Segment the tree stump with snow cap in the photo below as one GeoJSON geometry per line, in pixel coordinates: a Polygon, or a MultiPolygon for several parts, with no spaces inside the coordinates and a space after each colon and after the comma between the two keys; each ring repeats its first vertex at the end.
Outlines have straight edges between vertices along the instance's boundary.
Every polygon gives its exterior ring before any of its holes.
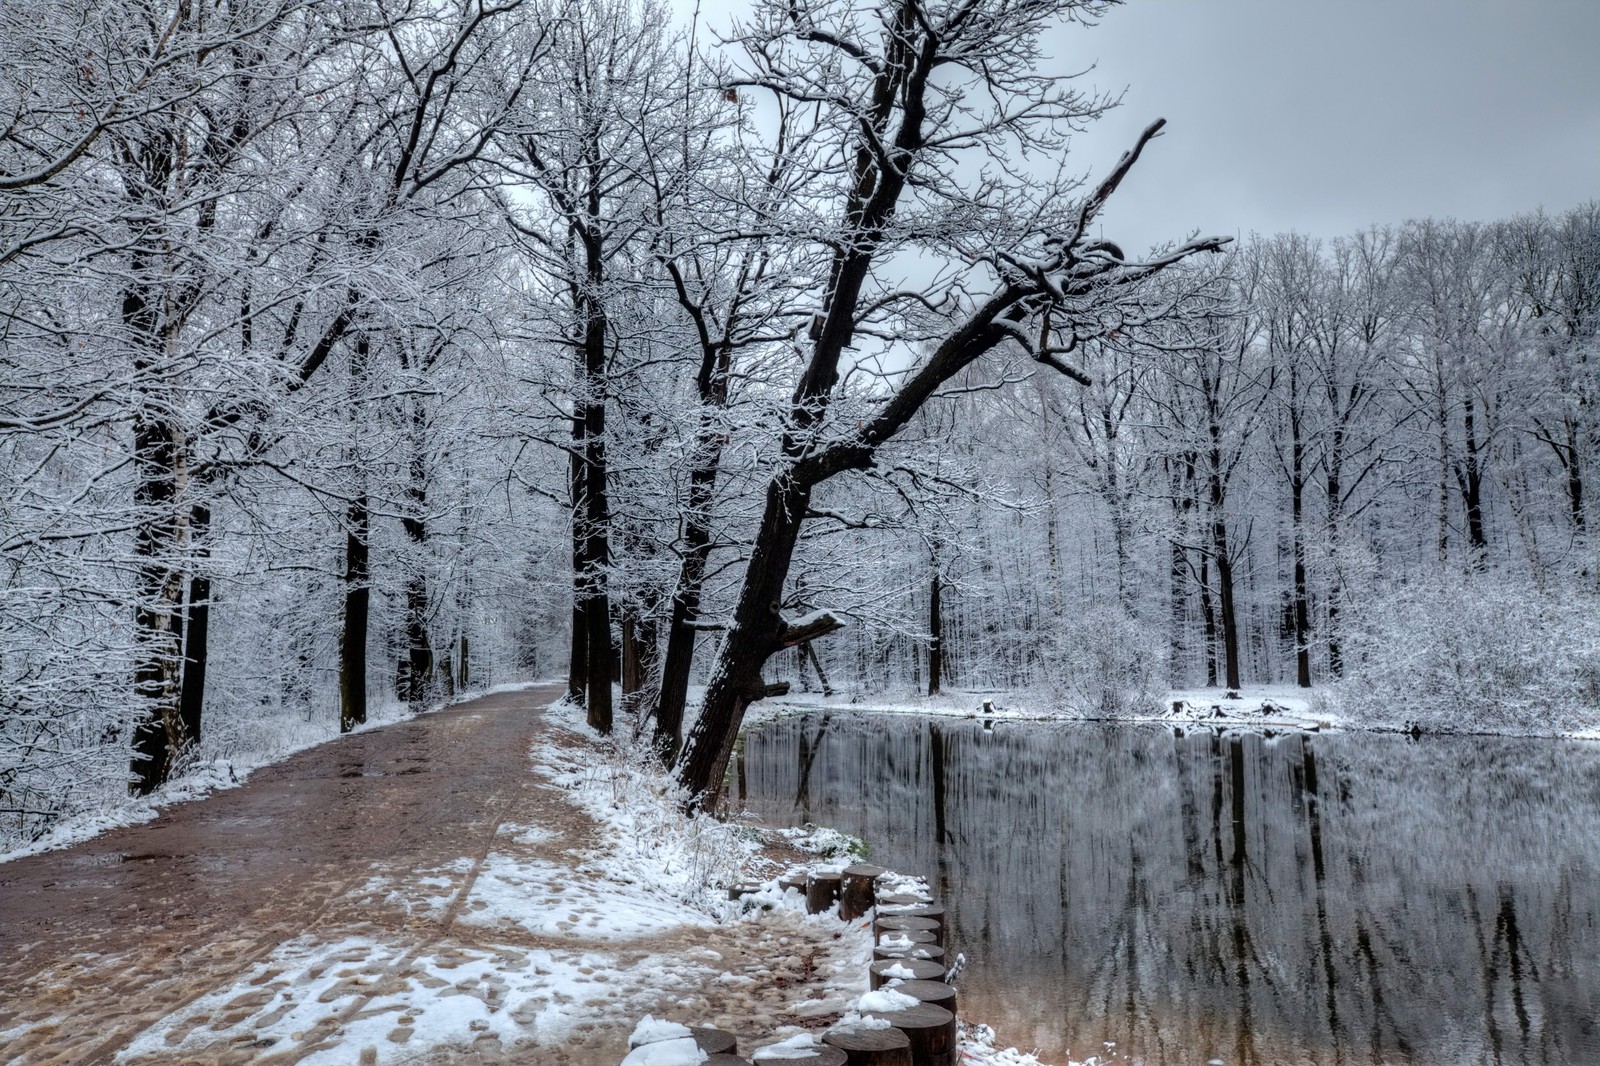
{"type": "Polygon", "coordinates": [[[752,1055],[752,1066],[847,1066],[848,1056],[844,1051],[831,1045],[813,1043],[807,1053],[785,1054],[789,1049],[780,1044],[774,1047],[758,1048],[752,1055]]]}
{"type": "Polygon", "coordinates": [[[733,1054],[712,1054],[698,1066],[752,1066],[748,1060],[733,1054]]]}
{"type": "Polygon", "coordinates": [[[936,904],[880,904],[877,909],[877,917],[897,916],[902,917],[921,917],[933,919],[943,926],[946,915],[945,908],[936,904]]]}
{"type": "Polygon", "coordinates": [[[911,959],[934,962],[941,965],[945,964],[945,950],[930,943],[913,944],[901,946],[887,946],[880,945],[874,949],[874,960],[911,959]]]}
{"type": "Polygon", "coordinates": [[[813,914],[826,912],[839,898],[843,876],[838,873],[813,873],[808,876],[806,890],[807,912],[813,914]]]}
{"type": "MultiPolygon", "coordinates": [[[[884,985],[894,991],[914,998],[921,1002],[944,1008],[953,1014],[957,1012],[957,991],[955,987],[940,980],[920,979],[900,980],[884,985]]],[[[904,965],[912,960],[905,960],[904,965]]]]}
{"type": "Polygon", "coordinates": [[[822,1035],[823,1043],[844,1052],[846,1056],[846,1066],[913,1066],[910,1038],[898,1028],[863,1025],[859,1024],[837,1026],[822,1035]]]}
{"type": "Polygon", "coordinates": [[[840,918],[848,921],[860,917],[876,904],[875,881],[887,872],[884,867],[862,863],[849,866],[842,873],[840,904],[840,918]]]}
{"type": "Polygon", "coordinates": [[[921,905],[930,904],[934,902],[931,894],[919,891],[912,891],[897,887],[880,892],[877,897],[877,905],[921,905]]]}
{"type": "Polygon", "coordinates": [[[874,925],[874,933],[881,938],[886,935],[901,933],[923,933],[931,935],[931,942],[943,947],[943,929],[942,922],[931,918],[886,915],[876,918],[874,925]]]}
{"type": "Polygon", "coordinates": [[[941,982],[947,972],[943,963],[924,959],[894,958],[874,960],[869,967],[869,987],[874,991],[888,983],[920,980],[941,982]]]}
{"type": "Polygon", "coordinates": [[[956,1066],[958,1059],[956,1016],[948,1010],[925,1002],[899,1010],[867,1013],[864,1017],[887,1021],[897,1030],[905,1034],[909,1042],[912,1066],[956,1066]]]}
{"type": "Polygon", "coordinates": [[[804,870],[787,874],[779,880],[780,891],[794,890],[802,896],[806,895],[808,875],[804,870]]]}

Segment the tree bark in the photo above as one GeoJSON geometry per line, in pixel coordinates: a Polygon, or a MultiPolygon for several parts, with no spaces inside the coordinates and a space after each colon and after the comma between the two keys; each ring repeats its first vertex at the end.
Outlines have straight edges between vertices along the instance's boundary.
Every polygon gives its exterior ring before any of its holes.
{"type": "Polygon", "coordinates": [[[196,564],[190,578],[185,631],[181,703],[181,716],[189,743],[199,744],[201,736],[208,655],[209,611],[212,592],[211,579],[202,569],[209,556],[208,538],[211,520],[210,506],[198,503],[191,507],[189,525],[191,543],[194,547],[196,564]]]}
{"type": "Polygon", "coordinates": [[[937,556],[935,556],[930,585],[929,604],[929,624],[930,638],[928,648],[928,671],[929,677],[928,696],[940,695],[943,669],[943,624],[941,591],[942,585],[937,556]]]}

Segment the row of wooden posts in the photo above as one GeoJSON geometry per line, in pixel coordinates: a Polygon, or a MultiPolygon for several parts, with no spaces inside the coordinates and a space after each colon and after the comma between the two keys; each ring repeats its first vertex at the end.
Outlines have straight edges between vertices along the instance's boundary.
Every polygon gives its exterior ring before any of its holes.
{"type": "MultiPolygon", "coordinates": [[[[821,1036],[822,1043],[804,1057],[773,1057],[756,1052],[756,1066],[957,1066],[956,988],[944,981],[948,973],[945,951],[945,911],[916,879],[897,876],[879,866],[858,863],[838,872],[802,872],[780,879],[780,887],[802,892],[809,913],[825,913],[837,903],[839,917],[848,923],[873,912],[874,954],[868,970],[870,989],[888,987],[919,1002],[894,1011],[863,1012],[861,1022],[836,1025],[821,1036]]],[[[702,1066],[750,1066],[749,1061],[738,1056],[734,1035],[720,1030],[691,1027],[691,1035],[708,1056],[702,1066]]],[[[739,884],[728,891],[735,901],[762,890],[765,885],[739,884]]]]}

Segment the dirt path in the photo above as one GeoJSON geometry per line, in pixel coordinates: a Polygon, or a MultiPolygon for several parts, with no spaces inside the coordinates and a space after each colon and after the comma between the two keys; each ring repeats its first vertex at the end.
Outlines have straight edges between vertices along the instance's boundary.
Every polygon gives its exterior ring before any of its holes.
{"type": "Polygon", "coordinates": [[[34,1064],[138,1063],[617,1062],[633,1018],[686,1011],[754,1035],[787,1008],[742,989],[773,982],[774,955],[795,963],[775,981],[788,1003],[822,990],[804,988],[833,935],[800,923],[763,930],[664,927],[650,938],[605,937],[604,903],[583,905],[583,858],[595,842],[595,825],[529,766],[529,747],[544,726],[538,708],[560,694],[553,688],[492,695],[386,728],[339,739],[259,771],[242,787],[169,809],[155,822],[0,866],[0,1061],[34,1064]]]}

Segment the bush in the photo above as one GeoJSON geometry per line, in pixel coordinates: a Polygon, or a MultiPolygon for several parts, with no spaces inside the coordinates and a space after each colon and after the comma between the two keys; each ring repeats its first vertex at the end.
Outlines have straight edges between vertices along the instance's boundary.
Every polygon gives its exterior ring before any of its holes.
{"type": "Polygon", "coordinates": [[[1334,690],[1341,709],[1354,722],[1442,731],[1556,732],[1600,725],[1600,602],[1591,592],[1536,590],[1525,582],[1498,576],[1475,575],[1448,580],[1398,586],[1362,604],[1353,605],[1346,634],[1347,676],[1334,690]]]}
{"type": "Polygon", "coordinates": [[[1149,631],[1118,606],[1093,606],[1060,624],[1053,653],[1043,667],[1050,696],[1085,714],[1101,717],[1115,717],[1151,713],[1159,708],[1165,687],[1165,648],[1149,631]]]}

